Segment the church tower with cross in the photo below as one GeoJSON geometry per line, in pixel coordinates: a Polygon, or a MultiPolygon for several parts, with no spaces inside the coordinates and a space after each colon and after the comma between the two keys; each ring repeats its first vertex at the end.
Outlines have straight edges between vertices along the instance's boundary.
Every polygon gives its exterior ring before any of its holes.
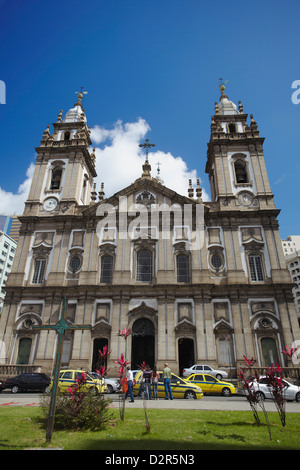
{"type": "Polygon", "coordinates": [[[24,214],[41,216],[58,213],[62,210],[76,211],[77,205],[87,205],[93,196],[93,179],[97,176],[95,168],[95,154],[89,150],[92,143],[90,137],[90,129],[87,125],[85,111],[82,104],[83,92],[79,92],[74,107],[69,110],[63,118],[61,109],[56,121],[53,125],[54,131],[50,135],[50,124],[44,131],[40,145],[36,148],[37,156],[34,175],[27,201],[24,214]]]}
{"type": "Polygon", "coordinates": [[[182,374],[184,368],[200,364],[223,370],[231,378],[235,378],[245,356],[255,358],[262,373],[267,365],[278,363],[282,368],[292,366],[281,350],[300,337],[289,274],[285,267],[277,218],[278,213],[268,179],[263,149],[263,141],[253,116],[245,114],[242,105],[229,100],[222,82],[220,88],[221,95],[211,119],[211,132],[208,139],[206,167],[211,189],[211,201],[203,201],[200,180],[187,182],[187,194],[181,194],[165,186],[158,163],[157,175],[153,176],[151,165],[154,144],[147,139],[139,145],[144,159],[139,178],[113,195],[105,196],[103,184],[96,195],[96,159],[82,102],[85,92],[78,93],[77,102],[65,115],[60,112],[51,132],[48,125],[37,148],[36,166],[21,222],[20,236],[13,268],[6,285],[6,300],[0,323],[0,357],[5,367],[20,367],[52,374],[58,342],[54,326],[63,319],[65,325],[60,367],[67,369],[96,370],[100,351],[106,345],[110,352],[108,367],[112,376],[117,374],[114,362],[124,351],[124,343],[118,333],[124,328],[133,332],[126,342],[126,353],[133,369],[137,369],[143,362],[161,369],[166,361],[175,373],[182,374]]]}

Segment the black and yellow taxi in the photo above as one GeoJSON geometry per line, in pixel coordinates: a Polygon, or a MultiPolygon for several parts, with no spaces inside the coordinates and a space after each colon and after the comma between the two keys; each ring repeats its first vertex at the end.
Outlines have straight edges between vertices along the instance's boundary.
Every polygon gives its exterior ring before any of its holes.
{"type": "Polygon", "coordinates": [[[202,390],[204,394],[221,394],[226,397],[236,393],[236,390],[234,385],[228,382],[222,381],[224,380],[219,380],[215,377],[209,374],[191,374],[186,380],[193,384],[198,385],[202,390]]]}
{"type": "MultiPolygon", "coordinates": [[[[59,375],[58,384],[58,392],[67,392],[70,387],[74,387],[78,384],[78,380],[80,380],[86,373],[86,379],[84,384],[82,387],[83,390],[90,390],[96,395],[100,393],[105,393],[107,388],[104,380],[99,379],[94,377],[89,373],[85,372],[81,370],[74,370],[68,369],[70,370],[64,370],[60,371],[59,375]]],[[[53,384],[53,377],[50,384],[50,391],[52,390],[53,384]]]]}
{"type": "MultiPolygon", "coordinates": [[[[199,399],[203,398],[203,393],[200,387],[196,384],[189,383],[186,379],[182,379],[172,372],[171,379],[171,386],[172,394],[174,399],[178,398],[193,399],[199,399]]],[[[133,388],[133,392],[134,396],[138,396],[140,388],[143,384],[142,380],[143,378],[143,371],[136,372],[133,388]]],[[[158,384],[158,398],[165,398],[165,390],[162,371],[158,371],[159,375],[158,384]]]]}

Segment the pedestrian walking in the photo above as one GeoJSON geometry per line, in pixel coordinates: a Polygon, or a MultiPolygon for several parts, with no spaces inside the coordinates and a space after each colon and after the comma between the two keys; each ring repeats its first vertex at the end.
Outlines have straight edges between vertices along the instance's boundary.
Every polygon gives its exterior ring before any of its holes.
{"type": "Polygon", "coordinates": [[[130,402],[134,402],[133,389],[133,375],[132,371],[131,371],[129,366],[127,366],[127,371],[126,376],[128,388],[126,392],[125,399],[127,398],[128,394],[129,394],[131,399],[130,402]]]}
{"type": "Polygon", "coordinates": [[[163,375],[165,390],[166,397],[164,398],[168,400],[170,395],[170,399],[173,400],[173,397],[171,387],[171,370],[168,366],[168,363],[165,363],[164,366],[163,375]]]}
{"type": "Polygon", "coordinates": [[[151,370],[148,364],[146,367],[146,369],[143,374],[144,383],[145,389],[146,399],[151,399],[151,370]]]}

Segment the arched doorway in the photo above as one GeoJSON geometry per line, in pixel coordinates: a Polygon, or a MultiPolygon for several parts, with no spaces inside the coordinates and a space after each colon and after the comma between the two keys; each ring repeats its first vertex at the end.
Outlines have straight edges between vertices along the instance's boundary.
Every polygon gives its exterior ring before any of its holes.
{"type": "Polygon", "coordinates": [[[99,369],[101,365],[105,365],[106,366],[108,364],[101,364],[101,360],[99,352],[99,350],[103,351],[104,346],[107,346],[108,348],[108,339],[106,338],[95,338],[94,343],[93,352],[92,369],[93,371],[99,369]]]}
{"type": "Polygon", "coordinates": [[[154,326],[151,320],[144,318],[140,318],[133,323],[132,330],[133,333],[132,338],[132,344],[131,367],[133,370],[138,368],[145,361],[152,369],[155,362],[155,340],[154,342],[155,335],[154,326]]]}
{"type": "Polygon", "coordinates": [[[178,342],[179,364],[179,371],[180,375],[182,375],[183,369],[189,367],[190,367],[195,364],[194,351],[194,340],[189,338],[179,338],[178,342]]]}

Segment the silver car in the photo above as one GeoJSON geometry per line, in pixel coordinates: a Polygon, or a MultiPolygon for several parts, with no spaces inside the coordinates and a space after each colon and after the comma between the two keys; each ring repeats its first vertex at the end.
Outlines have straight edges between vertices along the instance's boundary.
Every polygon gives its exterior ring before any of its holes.
{"type": "MultiPolygon", "coordinates": [[[[266,377],[260,377],[258,383],[255,379],[252,386],[255,391],[257,396],[260,400],[271,399],[273,398],[272,393],[272,388],[267,385],[266,381],[266,377]]],[[[284,390],[284,399],[288,401],[293,401],[300,402],[300,387],[292,384],[283,379],[283,384],[285,385],[284,390]]]]}
{"type": "Polygon", "coordinates": [[[207,373],[214,376],[218,379],[220,380],[224,379],[228,377],[228,373],[224,371],[218,370],[213,369],[211,366],[207,365],[194,365],[189,368],[184,368],[183,371],[183,376],[186,377],[194,373],[207,373]]]}

